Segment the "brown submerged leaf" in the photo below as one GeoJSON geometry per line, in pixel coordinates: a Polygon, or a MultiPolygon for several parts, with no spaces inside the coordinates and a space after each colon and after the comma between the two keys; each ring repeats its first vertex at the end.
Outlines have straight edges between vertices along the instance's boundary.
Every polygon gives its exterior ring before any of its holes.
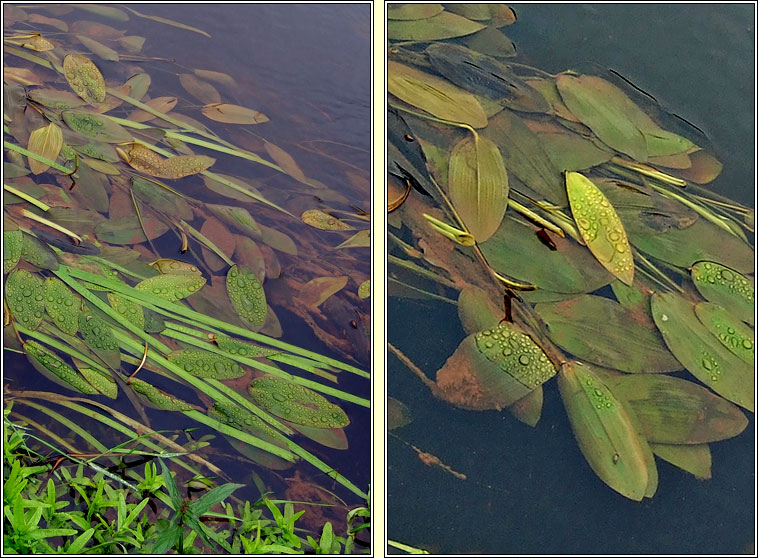
{"type": "Polygon", "coordinates": [[[165,159],[142,144],[132,142],[123,152],[125,160],[132,168],[155,177],[171,179],[176,179],[203,172],[215,163],[215,158],[202,155],[190,155],[169,157],[165,159]]]}
{"type": "Polygon", "coordinates": [[[240,106],[226,103],[206,104],[202,109],[202,113],[209,119],[220,122],[234,124],[245,124],[250,125],[268,122],[269,118],[264,114],[258,111],[240,106]]]}

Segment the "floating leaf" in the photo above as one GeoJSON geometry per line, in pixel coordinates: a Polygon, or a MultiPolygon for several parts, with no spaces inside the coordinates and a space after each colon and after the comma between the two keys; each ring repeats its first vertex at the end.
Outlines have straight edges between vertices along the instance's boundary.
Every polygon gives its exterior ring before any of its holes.
{"type": "Polygon", "coordinates": [[[43,281],[37,276],[25,270],[16,269],[11,272],[6,280],[5,291],[6,301],[15,320],[28,329],[34,330],[41,324],[44,308],[43,281]]]}
{"type": "Polygon", "coordinates": [[[139,36],[128,36],[117,39],[117,41],[125,50],[131,54],[139,54],[141,51],[147,38],[139,36]]]}
{"type": "Polygon", "coordinates": [[[371,290],[370,283],[370,279],[367,279],[360,284],[358,291],[358,295],[360,299],[365,299],[370,297],[371,290]]]}
{"type": "Polygon", "coordinates": [[[340,407],[330,402],[313,390],[281,378],[270,376],[264,376],[254,380],[249,387],[249,391],[254,401],[263,408],[273,414],[296,424],[320,428],[343,428],[349,424],[350,420],[340,407]]]}
{"type": "Polygon", "coordinates": [[[29,35],[7,36],[4,37],[4,42],[11,44],[20,46],[24,48],[38,52],[44,52],[55,49],[55,45],[38,33],[36,33],[29,35]]]}
{"type": "MultiPolygon", "coordinates": [[[[35,130],[30,134],[28,148],[31,152],[53,161],[57,159],[63,144],[63,137],[61,128],[52,122],[49,125],[35,130]]],[[[45,172],[50,166],[30,157],[29,160],[29,168],[35,175],[45,172]]]]}
{"type": "Polygon", "coordinates": [[[575,362],[564,364],[558,377],[558,385],[565,408],[581,451],[593,470],[607,485],[627,498],[639,501],[646,495],[649,478],[644,441],[639,435],[629,414],[623,405],[608,388],[589,368],[575,362]]]}
{"type": "Polygon", "coordinates": [[[705,184],[714,180],[721,172],[723,168],[723,164],[711,154],[703,150],[689,154],[691,165],[687,168],[680,171],[681,177],[698,184],[705,184]]]}
{"type": "Polygon", "coordinates": [[[466,137],[454,146],[450,157],[448,181],[449,194],[454,207],[477,242],[483,242],[490,238],[498,228],[504,216],[508,202],[508,177],[501,153],[496,144],[484,137],[466,137]]]}
{"type": "Polygon", "coordinates": [[[667,345],[676,358],[699,380],[723,397],[752,411],[754,407],[754,373],[752,367],[742,361],[719,343],[698,320],[690,303],[683,298],[673,293],[654,293],[651,298],[651,309],[653,318],[667,345]]]}
{"type": "Polygon", "coordinates": [[[370,229],[360,231],[342,243],[335,247],[335,249],[345,248],[366,247],[371,247],[370,233],[370,229]]]}
{"type": "Polygon", "coordinates": [[[514,43],[505,35],[495,27],[489,26],[474,34],[469,35],[463,39],[464,44],[473,50],[487,54],[496,57],[512,57],[517,55],[514,43]]]}
{"type": "Polygon", "coordinates": [[[753,282],[733,269],[712,261],[701,261],[694,264],[691,269],[691,274],[693,282],[700,293],[705,299],[721,306],[727,311],[750,325],[754,325],[755,295],[755,290],[753,282]]]}
{"type": "Polygon", "coordinates": [[[19,230],[7,230],[3,232],[3,274],[9,273],[18,263],[22,253],[23,233],[19,230]]]}
{"type": "Polygon", "coordinates": [[[132,168],[150,175],[161,178],[176,179],[203,172],[215,163],[215,158],[202,155],[188,155],[163,158],[143,144],[131,143],[124,150],[126,161],[132,168]]]}
{"type": "Polygon", "coordinates": [[[604,267],[628,286],[633,283],[634,265],[631,249],[624,228],[617,214],[603,193],[588,178],[577,172],[566,172],[566,186],[571,210],[580,233],[591,252],[604,267]]]}
{"type": "Polygon", "coordinates": [[[161,258],[149,264],[156,269],[162,274],[167,274],[172,273],[176,274],[181,273],[189,273],[198,275],[202,275],[201,271],[194,265],[190,263],[170,258],[161,258]]]}
{"type": "Polygon", "coordinates": [[[237,87],[237,83],[234,78],[226,73],[208,70],[193,69],[194,74],[200,78],[222,84],[232,89],[237,87]]]}
{"type": "Polygon", "coordinates": [[[538,386],[528,394],[511,405],[507,407],[508,411],[515,417],[522,422],[532,427],[536,426],[540,419],[543,405],[544,391],[542,386],[538,386]]]}
{"type": "Polygon", "coordinates": [[[91,139],[108,143],[122,143],[132,140],[132,135],[124,128],[106,117],[82,111],[64,110],[61,115],[66,124],[73,130],[91,139]]]}
{"type": "Polygon", "coordinates": [[[388,64],[388,89],[391,94],[408,103],[433,115],[443,119],[467,124],[475,128],[481,128],[487,126],[487,117],[479,103],[473,95],[453,85],[447,81],[412,67],[390,60],[388,64]]]}
{"type": "Polygon", "coordinates": [[[89,347],[109,366],[115,370],[119,368],[121,364],[121,356],[118,343],[111,329],[110,325],[92,311],[83,311],[79,313],[79,326],[82,336],[89,347]]]}
{"type": "Polygon", "coordinates": [[[161,297],[171,302],[175,302],[191,295],[200,290],[205,285],[206,280],[203,276],[199,276],[194,274],[181,273],[179,274],[168,274],[151,277],[144,280],[135,285],[136,289],[145,291],[161,297]]]}
{"type": "Polygon", "coordinates": [[[591,295],[583,295],[568,300],[552,303],[540,303],[535,306],[536,314],[546,323],[550,339],[560,347],[578,357],[598,365],[631,373],[646,373],[669,372],[681,369],[681,365],[670,353],[647,313],[630,310],[607,298],[591,295]]]}
{"type": "Polygon", "coordinates": [[[134,391],[145,398],[149,402],[151,406],[160,410],[177,411],[184,411],[197,409],[197,407],[178,398],[146,382],[136,378],[132,378],[128,383],[134,391]]]}
{"type": "Polygon", "coordinates": [[[180,83],[185,90],[196,99],[205,104],[210,104],[221,103],[222,99],[220,93],[210,84],[202,80],[191,74],[179,74],[180,83]]]}
{"type": "Polygon", "coordinates": [[[22,240],[21,259],[39,268],[53,270],[58,269],[59,263],[55,253],[51,250],[47,244],[28,234],[24,233],[22,240]]]}
{"type": "Polygon", "coordinates": [[[599,139],[614,149],[630,156],[637,161],[643,162],[647,160],[647,148],[646,139],[633,120],[640,109],[619,89],[602,78],[587,75],[577,76],[561,74],[555,80],[562,99],[570,111],[595,133],[599,139]]]}
{"type": "Polygon", "coordinates": [[[129,78],[124,84],[129,87],[129,96],[136,100],[141,100],[146,94],[151,84],[151,78],[149,74],[143,73],[138,73],[129,78]]]}
{"type": "Polygon", "coordinates": [[[290,427],[309,439],[327,447],[340,450],[348,449],[348,443],[347,438],[342,428],[319,428],[300,425],[286,421],[282,421],[285,425],[290,427]]]}
{"type": "Polygon", "coordinates": [[[65,78],[74,92],[89,104],[105,101],[106,91],[106,85],[103,77],[96,65],[85,56],[78,54],[69,54],[64,59],[63,69],[65,78]]]}
{"type": "Polygon", "coordinates": [[[339,277],[318,277],[309,281],[299,289],[296,297],[309,307],[316,308],[319,306],[328,298],[345,287],[348,281],[348,276],[341,276],[339,277]]]}
{"type": "Polygon", "coordinates": [[[44,346],[33,340],[27,340],[24,344],[24,350],[29,360],[34,367],[44,375],[60,384],[86,394],[96,394],[99,392],[93,387],[75,370],[70,366],[61,360],[44,346]]]}
{"type": "MultiPolygon", "coordinates": [[[[552,203],[563,207],[568,203],[565,189],[561,174],[552,162],[545,150],[538,136],[531,131],[521,118],[509,111],[505,110],[493,117],[487,127],[482,133],[498,146],[505,162],[508,172],[512,174],[532,190],[552,203]]],[[[511,188],[517,188],[512,183],[511,188]]]]}
{"type": "Polygon", "coordinates": [[[108,292],[107,297],[111,307],[122,316],[142,331],[145,327],[145,316],[143,307],[137,303],[115,292],[108,292]]]}
{"type": "MultiPolygon", "coordinates": [[[[161,113],[168,113],[175,107],[178,101],[178,97],[165,96],[154,98],[144,104],[161,113]]],[[[140,109],[136,109],[130,113],[127,118],[134,122],[146,122],[157,118],[154,114],[140,109]]]]}
{"type": "Polygon", "coordinates": [[[168,231],[168,227],[162,220],[156,219],[145,219],[143,215],[144,228],[138,219],[136,215],[109,219],[102,222],[95,228],[95,233],[100,240],[111,244],[124,245],[131,245],[145,242],[149,239],[152,240],[161,236],[168,231]],[[145,236],[145,228],[147,232],[148,237],[145,236]]]}
{"type": "Polygon", "coordinates": [[[87,48],[99,57],[107,61],[114,61],[116,62],[120,60],[118,53],[109,47],[91,38],[84,35],[76,35],[77,39],[87,48]]]}
{"type": "Polygon", "coordinates": [[[660,375],[624,375],[607,382],[616,396],[626,402],[639,421],[646,439],[651,442],[669,444],[700,444],[718,441],[738,436],[746,427],[748,422],[746,417],[736,406],[697,384],[679,378],[660,375]]]}
{"type": "Polygon", "coordinates": [[[154,181],[150,181],[136,176],[132,178],[132,188],[136,196],[148,203],[148,206],[166,214],[186,220],[191,220],[193,216],[192,210],[189,205],[179,193],[168,188],[157,185],[154,181]]]}
{"type": "Polygon", "coordinates": [[[414,20],[425,19],[436,15],[443,11],[443,6],[440,4],[391,4],[387,6],[387,18],[390,20],[414,20]]]}
{"type": "Polygon", "coordinates": [[[258,111],[244,107],[236,105],[224,103],[206,104],[201,110],[206,117],[212,120],[225,123],[253,125],[268,122],[269,118],[264,114],[258,111]]]}
{"type": "Polygon", "coordinates": [[[169,19],[157,16],[143,14],[131,8],[126,7],[127,10],[137,16],[171,26],[194,32],[205,36],[211,39],[211,35],[204,31],[188,25],[169,19]]]}
{"type": "Polygon", "coordinates": [[[66,333],[74,336],[78,330],[78,322],[81,305],[81,298],[70,290],[61,280],[55,277],[48,277],[44,282],[45,310],[52,319],[56,326],[66,333]]]}
{"type": "Polygon", "coordinates": [[[247,268],[234,265],[228,270],[226,281],[228,295],[236,312],[255,327],[261,328],[265,321],[267,312],[266,297],[263,287],[253,271],[247,268]]]}
{"type": "Polygon", "coordinates": [[[695,305],[695,313],[700,321],[722,344],[748,364],[755,363],[754,331],[717,304],[709,302],[701,302],[695,305]]]}
{"type": "Polygon", "coordinates": [[[343,221],[328,214],[323,211],[317,209],[305,210],[301,215],[301,220],[308,225],[321,230],[334,231],[354,230],[354,228],[343,221]]]}
{"type": "Polygon", "coordinates": [[[657,444],[651,443],[650,446],[655,455],[668,462],[692,474],[699,479],[711,479],[711,462],[712,462],[710,450],[708,444],[696,445],[683,445],[657,444]]]}
{"type": "Polygon", "coordinates": [[[289,175],[296,180],[307,185],[312,185],[310,180],[305,175],[302,170],[292,156],[280,147],[265,140],[264,148],[274,161],[289,175]]]}
{"type": "Polygon", "coordinates": [[[244,370],[237,363],[231,359],[214,353],[197,349],[183,349],[185,350],[174,351],[168,354],[167,358],[191,375],[203,378],[210,378],[222,380],[238,378],[245,374],[244,370]]]}
{"type": "Polygon", "coordinates": [[[104,372],[97,369],[85,366],[77,366],[80,372],[90,385],[91,385],[100,393],[112,399],[116,399],[118,395],[118,386],[115,380],[114,380],[104,372]]]}
{"type": "Polygon", "coordinates": [[[268,357],[275,354],[279,354],[281,351],[258,346],[250,343],[243,342],[225,335],[216,333],[213,339],[221,350],[233,355],[248,358],[268,357]]]}
{"type": "MultiPolygon", "coordinates": [[[[387,38],[391,40],[428,41],[464,36],[471,34],[484,28],[485,26],[450,12],[444,11],[433,16],[422,19],[406,20],[392,19],[387,22],[387,38]]],[[[388,72],[391,76],[392,71],[388,72]]]]}
{"type": "Polygon", "coordinates": [[[129,17],[127,13],[120,9],[112,6],[91,4],[73,4],[73,6],[81,10],[86,11],[111,20],[122,22],[128,21],[129,17]]]}

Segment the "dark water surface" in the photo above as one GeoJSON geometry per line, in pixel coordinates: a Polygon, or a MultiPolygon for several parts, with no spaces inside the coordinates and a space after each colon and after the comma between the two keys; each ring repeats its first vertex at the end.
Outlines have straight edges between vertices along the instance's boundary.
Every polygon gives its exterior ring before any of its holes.
{"type": "MultiPolygon", "coordinates": [[[[464,482],[436,468],[424,467],[413,450],[391,436],[388,441],[388,538],[447,554],[737,554],[752,548],[755,535],[755,423],[753,413],[746,431],[734,439],[712,444],[712,479],[704,482],[658,459],[659,487],[653,499],[637,503],[616,494],[594,475],[577,446],[554,381],[546,384],[542,418],[535,429],[520,423],[507,412],[474,412],[457,409],[432,397],[428,389],[390,354],[388,358],[388,393],[410,406],[414,423],[393,432],[468,476],[464,482]]],[[[514,41],[521,61],[553,73],[572,68],[598,74],[612,68],[652,95],[668,110],[699,126],[711,139],[713,151],[724,164],[724,171],[710,187],[749,206],[755,206],[755,124],[754,5],[692,5],[644,4],[564,5],[548,4],[515,4],[518,22],[502,30],[514,41]]],[[[432,378],[464,336],[455,306],[392,298],[388,301],[388,338],[432,378]]]]}
{"type": "MultiPolygon", "coordinates": [[[[107,79],[115,75],[114,64],[133,64],[152,76],[149,96],[174,95],[180,99],[175,111],[200,120],[225,139],[268,158],[258,135],[288,151],[308,177],[322,182],[328,189],[317,191],[269,168],[226,155],[196,150],[218,158],[212,171],[238,176],[256,185],[265,197],[291,210],[295,219],[266,210],[262,223],[290,234],[303,252],[321,251],[320,260],[334,267],[346,262],[344,272],[368,278],[370,274],[370,249],[331,250],[348,236],[321,234],[298,221],[304,209],[333,207],[350,211],[349,203],[370,212],[370,78],[370,4],[327,5],[173,4],[129,4],[133,8],[145,14],[167,18],[207,31],[213,38],[133,16],[125,24],[77,10],[59,17],[70,24],[78,19],[97,21],[147,38],[142,55],[175,60],[176,65],[158,61],[106,62],[91,55],[107,79]],[[252,108],[266,114],[271,121],[255,126],[225,125],[202,118],[200,104],[181,87],[177,74],[197,69],[228,73],[241,85],[234,92],[217,85],[225,102],[252,108]]],[[[370,410],[351,403],[340,403],[352,421],[345,431],[351,448],[346,451],[331,450],[298,436],[296,440],[366,491],[370,481],[370,410]]],[[[333,350],[285,305],[272,302],[283,329],[281,340],[369,370],[368,350],[351,354],[333,350]]],[[[251,484],[234,495],[256,501],[258,494],[250,479],[254,471],[283,499],[284,478],[294,475],[292,470],[273,475],[244,461],[210,458],[235,481],[251,484]]],[[[15,388],[64,391],[33,371],[24,357],[5,355],[5,381],[15,388]]],[[[298,466],[303,477],[339,494],[351,508],[363,502],[305,462],[298,466]]],[[[190,177],[177,182],[192,195],[209,202],[232,205],[240,203],[205,190],[199,177],[190,177]]],[[[198,426],[180,413],[149,412],[154,426],[174,430],[198,426]]],[[[337,388],[367,399],[370,395],[369,381],[342,371],[337,388]]],[[[154,243],[164,257],[179,257],[176,239],[168,233],[154,243]]],[[[356,312],[370,314],[370,299],[359,301],[355,295],[348,300],[356,312]]],[[[278,253],[285,278],[298,259],[278,253]]],[[[215,442],[224,454],[238,455],[218,434],[215,442]]],[[[242,203],[257,220],[259,204],[242,203]]],[[[166,389],[176,390],[178,384],[167,382],[166,389]]],[[[203,427],[194,434],[196,438],[208,432],[203,427]]],[[[338,511],[335,520],[344,520],[344,511],[338,511]]],[[[266,290],[277,282],[266,280],[266,290]]],[[[349,316],[343,325],[350,332],[349,316]]],[[[356,290],[352,280],[347,288],[356,290]]]]}

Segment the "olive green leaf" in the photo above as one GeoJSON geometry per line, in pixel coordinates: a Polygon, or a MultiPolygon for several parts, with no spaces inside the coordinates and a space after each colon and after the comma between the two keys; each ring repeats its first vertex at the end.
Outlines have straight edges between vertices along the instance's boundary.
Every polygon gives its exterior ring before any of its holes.
{"type": "MultiPolygon", "coordinates": [[[[42,127],[31,132],[28,144],[28,150],[52,161],[57,159],[63,144],[63,137],[62,132],[59,126],[52,122],[49,125],[42,127]]],[[[39,174],[46,171],[50,166],[30,157],[29,160],[29,167],[33,174],[39,174]]]]}
{"type": "Polygon", "coordinates": [[[103,371],[87,366],[78,366],[79,370],[89,384],[93,386],[97,391],[111,399],[116,399],[118,395],[118,386],[115,380],[103,371]]]}
{"type": "Polygon", "coordinates": [[[443,11],[443,6],[440,4],[391,4],[387,6],[387,18],[390,20],[414,20],[425,19],[436,15],[443,11]]]}
{"type": "Polygon", "coordinates": [[[106,94],[106,85],[103,77],[96,65],[86,57],[80,54],[69,54],[64,59],[63,68],[65,77],[73,91],[89,104],[93,104],[96,102],[104,102],[106,94]]]}
{"type": "MultiPolygon", "coordinates": [[[[429,41],[463,36],[471,34],[484,28],[485,26],[450,12],[443,11],[433,16],[422,19],[392,19],[387,22],[387,39],[394,40],[429,41]]],[[[391,76],[392,71],[388,72],[391,76]]]]}
{"type": "Polygon", "coordinates": [[[35,330],[42,321],[44,309],[44,294],[43,281],[37,276],[25,270],[15,269],[7,277],[5,291],[6,300],[14,319],[28,329],[35,330]]]}
{"type": "Polygon", "coordinates": [[[249,387],[249,392],[255,403],[273,414],[296,424],[320,428],[341,428],[346,426],[351,422],[344,411],[338,406],[330,402],[313,390],[281,378],[270,376],[264,376],[254,380],[249,387]]]}
{"type": "Polygon", "coordinates": [[[628,286],[633,283],[634,264],[630,245],[622,224],[615,210],[603,193],[584,175],[574,172],[566,172],[566,188],[573,216],[582,237],[590,251],[605,268],[628,286]]]}
{"type": "Polygon", "coordinates": [[[516,56],[516,49],[514,44],[504,33],[492,26],[488,26],[480,31],[467,36],[463,39],[463,43],[471,49],[480,52],[499,58],[516,56]]]}
{"type": "Polygon", "coordinates": [[[359,298],[364,299],[369,298],[371,293],[370,279],[367,279],[360,284],[358,290],[358,294],[359,298]]]}
{"type": "Polygon", "coordinates": [[[113,121],[103,116],[96,114],[82,111],[72,110],[64,110],[61,115],[65,123],[73,130],[91,139],[108,143],[121,143],[130,141],[133,137],[125,128],[113,121]]]}
{"type": "Polygon", "coordinates": [[[148,206],[166,214],[186,220],[190,220],[194,217],[192,211],[186,200],[177,192],[167,186],[162,187],[157,185],[154,181],[150,181],[141,177],[134,176],[131,181],[134,194],[139,198],[147,203],[148,206]]]}
{"type": "Polygon", "coordinates": [[[579,358],[601,366],[632,373],[650,373],[680,370],[681,366],[668,349],[647,312],[631,310],[608,298],[592,295],[582,295],[561,302],[541,303],[535,306],[536,313],[547,325],[548,334],[551,340],[563,349],[579,358]]]}
{"type": "Polygon", "coordinates": [[[253,125],[268,122],[269,118],[264,114],[258,111],[241,106],[225,103],[215,103],[205,105],[201,110],[204,116],[212,120],[225,123],[253,125]]]}
{"type": "Polygon", "coordinates": [[[701,302],[695,305],[695,313],[702,324],[726,347],[733,353],[749,364],[755,363],[754,331],[719,305],[711,302],[701,302]]]}
{"type": "Polygon", "coordinates": [[[251,269],[234,265],[228,270],[226,281],[227,293],[236,312],[255,327],[260,328],[265,322],[267,313],[266,296],[262,285],[251,269]]]}
{"type": "Polygon", "coordinates": [[[197,406],[190,404],[144,381],[136,378],[131,378],[128,383],[136,393],[142,396],[148,401],[150,406],[159,410],[182,411],[197,409],[197,406]]]}
{"type": "Polygon", "coordinates": [[[123,217],[116,217],[103,221],[95,227],[95,232],[99,240],[110,244],[123,245],[132,245],[142,243],[160,237],[168,231],[168,226],[161,220],[156,218],[146,219],[143,216],[142,224],[136,215],[127,215],[123,217]],[[146,231],[148,236],[145,236],[146,231]]]}
{"type": "Polygon", "coordinates": [[[692,474],[699,479],[711,479],[711,463],[712,462],[710,450],[708,444],[692,445],[682,445],[650,443],[650,447],[654,454],[664,460],[692,474]]]}
{"type": "Polygon", "coordinates": [[[209,83],[191,74],[181,73],[179,77],[182,87],[191,95],[202,103],[207,104],[221,103],[222,100],[219,91],[209,83]]]}
{"type": "Polygon", "coordinates": [[[93,39],[84,35],[76,35],[77,38],[85,47],[104,60],[116,62],[120,60],[118,53],[109,47],[93,39]]]}
{"type": "Polygon", "coordinates": [[[170,258],[161,258],[148,264],[157,269],[162,274],[168,274],[189,273],[198,275],[202,275],[202,272],[193,264],[170,258]]]}
{"type": "Polygon", "coordinates": [[[317,209],[305,210],[301,215],[301,220],[306,224],[317,229],[329,231],[335,231],[354,230],[354,228],[343,221],[330,215],[323,211],[317,209]]]}
{"type": "Polygon", "coordinates": [[[86,394],[98,394],[99,392],[91,385],[75,370],[69,365],[61,360],[44,346],[33,340],[27,340],[24,344],[24,350],[31,364],[41,373],[53,381],[59,384],[86,394]]]}
{"type": "Polygon", "coordinates": [[[388,430],[393,430],[407,425],[412,422],[412,416],[409,408],[401,401],[393,397],[387,397],[387,426],[388,430]]]}
{"type": "Polygon", "coordinates": [[[370,230],[366,229],[358,232],[334,248],[337,249],[347,248],[366,247],[370,247],[371,243],[370,230]]]}
{"type": "Polygon", "coordinates": [[[22,253],[23,233],[19,230],[7,230],[3,232],[3,273],[6,274],[10,272],[18,263],[22,253]]]}
{"type": "Polygon", "coordinates": [[[50,249],[48,245],[31,235],[23,233],[21,253],[21,259],[39,268],[55,270],[59,267],[59,262],[54,252],[50,249]]]}
{"type": "Polygon", "coordinates": [[[475,136],[465,138],[456,144],[452,151],[449,164],[448,181],[449,194],[454,207],[477,242],[484,242],[492,236],[501,223],[508,204],[508,177],[503,159],[499,149],[492,141],[484,137],[475,136]]]}
{"type": "Polygon", "coordinates": [[[674,293],[654,293],[651,298],[651,310],[653,318],[667,345],[676,358],[698,379],[724,398],[752,411],[754,407],[754,387],[755,379],[752,366],[742,361],[713,337],[697,318],[691,303],[674,293]]]}
{"type": "Polygon", "coordinates": [[[111,307],[122,316],[141,330],[145,329],[145,316],[143,307],[137,303],[115,292],[108,292],[107,297],[111,307]]]}
{"type": "Polygon", "coordinates": [[[748,420],[738,407],[699,385],[680,378],[662,375],[624,375],[607,381],[615,396],[625,401],[638,419],[645,437],[650,442],[669,444],[702,444],[731,438],[738,435],[746,428],[748,420]]]}
{"type": "Polygon", "coordinates": [[[730,313],[749,324],[754,326],[755,291],[753,282],[736,271],[713,261],[701,261],[694,264],[691,269],[692,280],[700,293],[705,299],[721,306],[730,313]]]}
{"type": "Polygon", "coordinates": [[[198,349],[185,349],[171,352],[167,357],[171,362],[176,364],[191,375],[203,378],[212,378],[222,380],[237,378],[243,376],[245,372],[236,362],[229,358],[210,352],[198,349]]]}
{"type": "Polygon", "coordinates": [[[121,364],[121,356],[118,343],[109,324],[107,323],[93,311],[87,310],[79,312],[79,326],[83,339],[96,355],[100,357],[107,365],[115,370],[119,368],[121,364]]]}
{"type": "Polygon", "coordinates": [[[446,120],[467,124],[475,128],[481,128],[487,126],[487,117],[477,99],[471,94],[443,79],[406,65],[390,60],[388,64],[388,89],[391,94],[408,103],[433,115],[446,120]]]}
{"type": "Polygon", "coordinates": [[[164,274],[148,278],[135,285],[136,289],[145,291],[161,297],[171,302],[175,302],[191,295],[198,291],[205,285],[206,281],[205,277],[194,274],[181,273],[179,274],[164,274]]]}
{"type": "Polygon", "coordinates": [[[258,346],[253,344],[244,342],[219,333],[215,333],[213,339],[221,350],[230,354],[242,357],[251,358],[266,357],[280,353],[281,351],[258,346]]]}
{"type": "Polygon", "coordinates": [[[143,144],[134,142],[127,145],[122,151],[122,155],[128,164],[133,168],[148,175],[161,178],[176,179],[195,174],[205,171],[215,163],[215,158],[202,155],[186,155],[163,158],[143,144]]]}
{"type": "Polygon", "coordinates": [[[648,466],[645,455],[646,442],[637,432],[629,412],[604,383],[587,367],[577,362],[563,364],[558,377],[558,387],[574,433],[582,453],[595,473],[611,488],[628,498],[639,501],[646,495],[649,479],[648,466]]]}
{"type": "Polygon", "coordinates": [[[54,322],[62,331],[71,335],[75,335],[78,330],[78,323],[81,306],[81,298],[73,292],[59,279],[55,277],[48,277],[44,282],[45,309],[54,322]]]}

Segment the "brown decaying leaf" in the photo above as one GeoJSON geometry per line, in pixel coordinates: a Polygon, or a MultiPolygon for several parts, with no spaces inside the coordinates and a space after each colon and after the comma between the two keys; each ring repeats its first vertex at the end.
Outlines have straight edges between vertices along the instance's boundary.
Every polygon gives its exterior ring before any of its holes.
{"type": "Polygon", "coordinates": [[[42,81],[35,73],[28,69],[24,68],[12,67],[4,66],[3,70],[4,78],[7,81],[17,83],[24,86],[35,85],[43,85],[42,81]]]}
{"type": "Polygon", "coordinates": [[[283,149],[276,145],[266,141],[264,147],[267,152],[271,157],[286,173],[299,182],[310,186],[310,182],[292,156],[283,149]]]}
{"type": "Polygon", "coordinates": [[[302,287],[297,296],[300,300],[308,306],[316,308],[331,296],[340,290],[344,288],[348,281],[348,276],[341,276],[339,277],[319,277],[311,280],[302,287]]]}
{"type": "MultiPolygon", "coordinates": [[[[171,111],[176,105],[178,101],[177,97],[164,96],[162,97],[157,97],[145,103],[147,105],[160,112],[167,113],[171,111]]],[[[146,111],[138,109],[131,112],[127,117],[127,119],[135,122],[146,122],[156,118],[156,116],[146,111]]]]}
{"type": "Polygon", "coordinates": [[[180,83],[185,90],[196,99],[205,104],[221,103],[222,99],[220,93],[210,84],[198,78],[192,74],[179,74],[180,83]]]}
{"type": "Polygon", "coordinates": [[[206,104],[202,109],[202,113],[209,119],[220,122],[234,124],[246,124],[250,125],[263,123],[269,121],[269,118],[264,114],[258,111],[241,106],[225,103],[206,104]]]}

